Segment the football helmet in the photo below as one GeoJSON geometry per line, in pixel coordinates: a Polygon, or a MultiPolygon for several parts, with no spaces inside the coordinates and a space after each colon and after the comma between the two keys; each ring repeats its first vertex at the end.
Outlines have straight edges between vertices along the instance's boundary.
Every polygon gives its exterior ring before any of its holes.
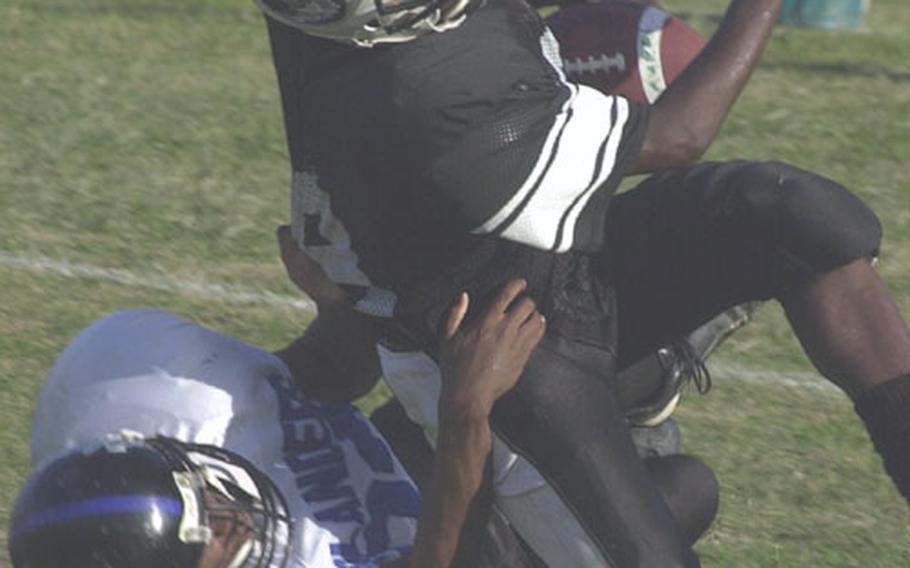
{"type": "Polygon", "coordinates": [[[290,556],[291,523],[285,501],[273,483],[244,458],[217,447],[183,443],[163,437],[120,436],[72,451],[47,463],[32,475],[16,501],[9,536],[10,552],[14,568],[194,568],[211,555],[205,551],[215,539],[222,559],[217,565],[232,568],[277,568],[286,566],[290,556]]]}
{"type": "Polygon", "coordinates": [[[267,15],[278,21],[301,30],[311,35],[366,47],[381,43],[388,43],[408,41],[428,32],[440,32],[459,26],[465,18],[465,9],[472,0],[254,0],[267,15]]]}

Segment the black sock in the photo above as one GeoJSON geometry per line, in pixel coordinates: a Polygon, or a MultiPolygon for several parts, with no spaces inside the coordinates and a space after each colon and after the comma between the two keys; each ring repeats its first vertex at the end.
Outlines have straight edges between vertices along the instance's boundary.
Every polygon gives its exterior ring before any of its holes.
{"type": "Polygon", "coordinates": [[[864,422],[876,449],[883,458],[885,469],[907,501],[910,503],[910,374],[892,379],[868,389],[857,396],[854,401],[855,410],[864,422]]]}

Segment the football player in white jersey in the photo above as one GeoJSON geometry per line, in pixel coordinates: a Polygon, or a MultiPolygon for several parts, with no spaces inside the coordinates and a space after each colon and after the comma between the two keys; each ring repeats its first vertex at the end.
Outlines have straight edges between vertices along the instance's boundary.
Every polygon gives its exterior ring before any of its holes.
{"type": "MultiPolygon", "coordinates": [[[[271,566],[320,567],[396,565],[397,560],[415,566],[447,566],[452,560],[469,503],[478,489],[491,441],[487,416],[494,401],[514,383],[546,326],[532,301],[520,295],[526,284],[516,279],[507,285],[480,319],[461,325],[470,301],[465,293],[452,309],[441,342],[445,379],[439,409],[440,426],[434,485],[424,496],[422,509],[417,491],[379,433],[353,405],[318,403],[301,392],[324,389],[337,399],[351,398],[350,385],[319,386],[319,380],[336,380],[337,373],[323,378],[305,369],[295,377],[281,356],[311,361],[313,344],[302,341],[277,356],[157,309],[128,310],[104,317],[82,332],[60,356],[41,391],[30,449],[37,471],[19,497],[11,529],[10,548],[15,567],[48,567],[271,566]]],[[[283,257],[293,263],[304,255],[285,247],[283,257]]],[[[296,279],[307,267],[288,263],[289,274],[296,279]]]]}
{"type": "MultiPolygon", "coordinates": [[[[487,523],[488,502],[475,498],[492,443],[487,418],[492,402],[511,386],[543,332],[543,320],[523,293],[525,285],[520,279],[509,283],[480,320],[462,325],[469,299],[461,295],[442,332],[441,365],[445,371],[439,407],[437,459],[412,460],[427,444],[391,421],[384,430],[420,471],[425,504],[418,524],[416,491],[376,430],[351,405],[316,403],[313,394],[338,401],[351,400],[377,381],[378,366],[368,323],[339,301],[344,294],[326,278],[320,267],[297,248],[287,226],[279,230],[283,261],[292,280],[318,302],[320,314],[303,338],[276,356],[157,309],[130,310],[105,317],[82,332],[60,356],[38,401],[31,453],[37,470],[19,498],[10,533],[11,555],[17,567],[97,566],[138,568],[168,566],[373,566],[382,565],[445,566],[456,556],[461,566],[541,567],[496,511],[487,523]],[[470,528],[461,529],[471,500],[479,511],[470,528]]],[[[692,457],[676,455],[648,459],[648,467],[670,508],[694,540],[709,524],[717,508],[717,484],[709,470],[692,457]]]]}

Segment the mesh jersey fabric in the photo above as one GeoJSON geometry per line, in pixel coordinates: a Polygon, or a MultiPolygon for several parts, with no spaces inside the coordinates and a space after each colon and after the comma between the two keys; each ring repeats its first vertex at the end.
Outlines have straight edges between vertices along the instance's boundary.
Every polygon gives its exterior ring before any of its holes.
{"type": "Polygon", "coordinates": [[[461,288],[482,295],[515,274],[529,275],[531,293],[546,306],[556,258],[567,251],[594,251],[602,245],[604,212],[625,167],[639,148],[647,122],[646,107],[566,82],[560,67],[557,44],[534,10],[518,0],[500,0],[475,7],[462,27],[440,34],[430,34],[409,43],[366,50],[347,47],[311,37],[273,21],[268,22],[294,174],[295,211],[293,222],[298,239],[336,282],[346,286],[361,310],[374,315],[394,316],[428,338],[443,305],[461,288]]]}

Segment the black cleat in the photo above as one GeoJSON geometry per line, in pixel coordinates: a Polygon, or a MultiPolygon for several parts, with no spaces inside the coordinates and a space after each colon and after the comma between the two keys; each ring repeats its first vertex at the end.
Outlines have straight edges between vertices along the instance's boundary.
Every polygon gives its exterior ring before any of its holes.
{"type": "Polygon", "coordinates": [[[708,357],[719,345],[736,331],[744,326],[751,320],[754,313],[763,303],[762,301],[754,301],[735,306],[723,312],[691,333],[686,339],[692,346],[696,355],[701,361],[705,361],[708,357]]]}
{"type": "Polygon", "coordinates": [[[694,383],[699,394],[705,394],[711,389],[711,376],[704,362],[713,351],[727,338],[750,321],[753,313],[762,302],[750,302],[730,308],[698,328],[687,337],[657,351],[656,357],[664,371],[662,386],[646,401],[629,412],[627,417],[631,424],[638,426],[656,426],[669,418],[678,404],[682,388],[689,383],[694,383]]]}

